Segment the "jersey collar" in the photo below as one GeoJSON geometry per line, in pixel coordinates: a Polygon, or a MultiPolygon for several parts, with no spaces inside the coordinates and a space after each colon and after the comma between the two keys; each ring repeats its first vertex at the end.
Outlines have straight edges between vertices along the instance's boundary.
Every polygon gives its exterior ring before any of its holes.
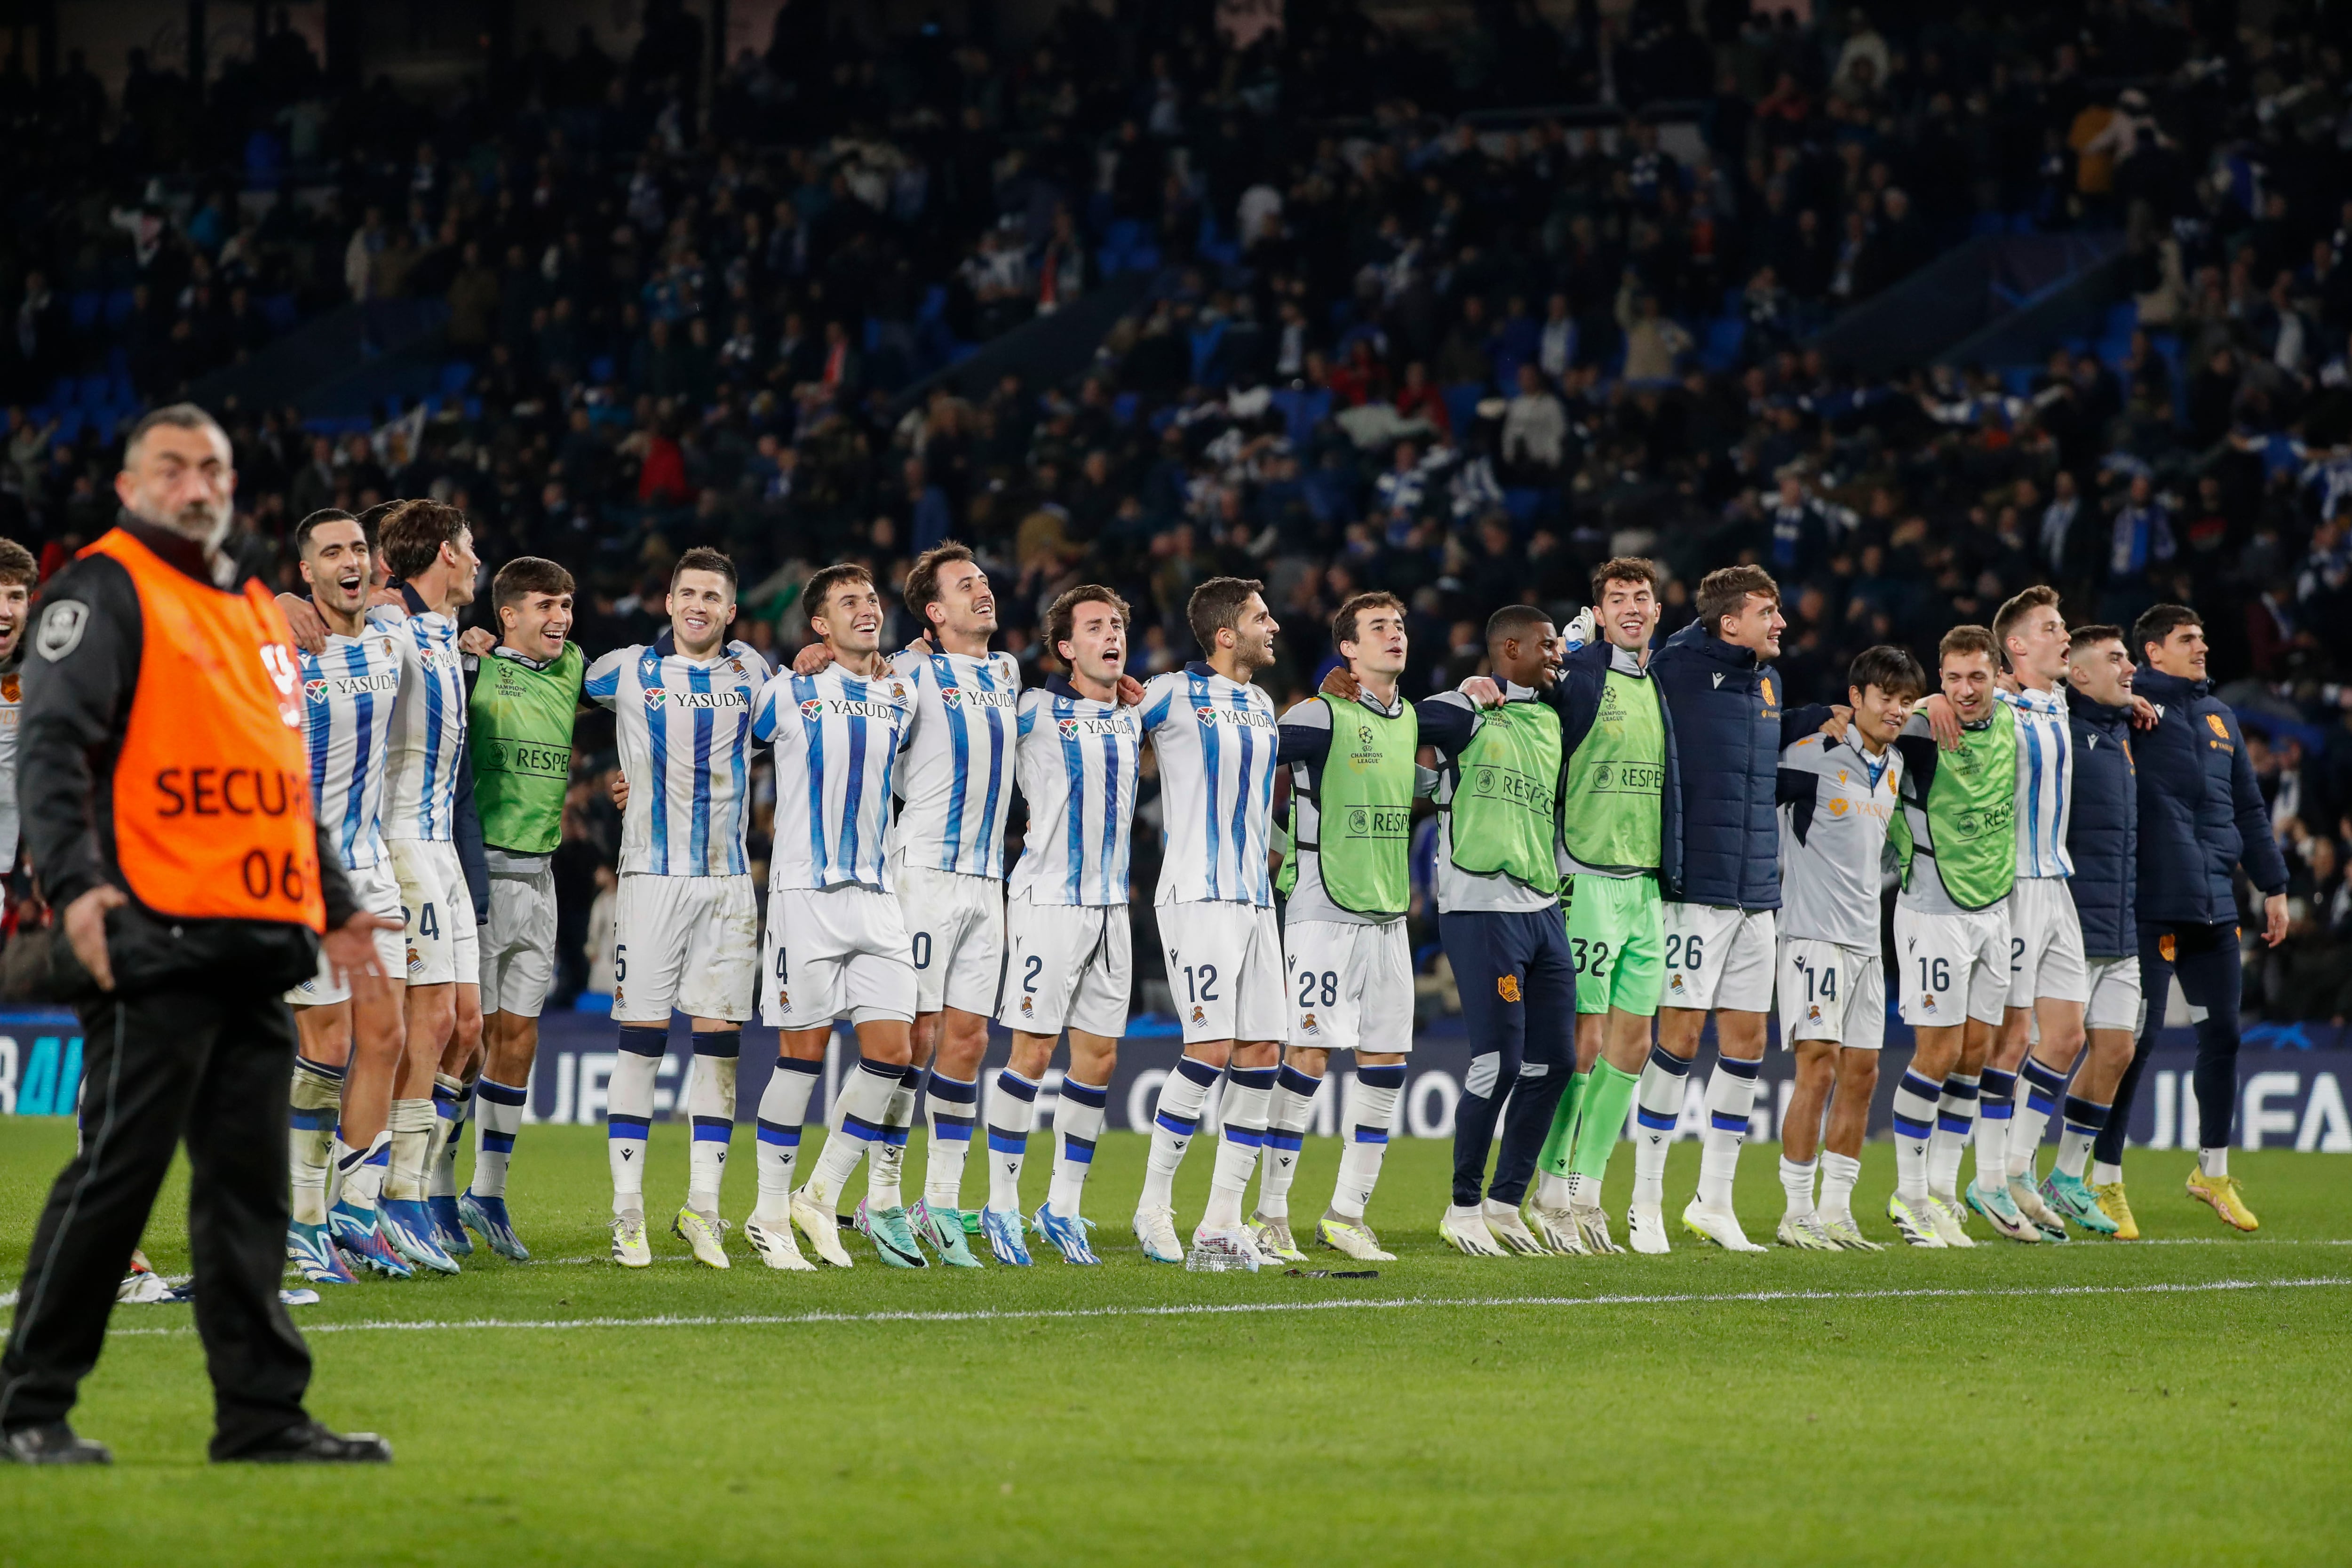
{"type": "Polygon", "coordinates": [[[535,659],[521,652],[500,644],[492,648],[492,657],[511,660],[535,671],[543,671],[552,667],[558,659],[535,659]]]}

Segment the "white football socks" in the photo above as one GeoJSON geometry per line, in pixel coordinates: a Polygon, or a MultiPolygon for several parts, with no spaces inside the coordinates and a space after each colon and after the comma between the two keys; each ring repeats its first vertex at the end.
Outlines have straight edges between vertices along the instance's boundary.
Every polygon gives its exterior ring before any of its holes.
{"type": "Polygon", "coordinates": [[[1397,1105],[1406,1073],[1402,1063],[1360,1068],[1357,1079],[1357,1095],[1330,1205],[1332,1212],[1343,1219],[1361,1220],[1380,1175],[1397,1105]]]}
{"type": "MultiPolygon", "coordinates": [[[[845,1183],[869,1150],[879,1144],[885,1131],[884,1120],[892,1096],[901,1085],[902,1068],[862,1059],[857,1071],[849,1075],[840,1089],[840,1130],[828,1138],[806,1186],[809,1198],[822,1207],[836,1205],[845,1183]]],[[[868,1208],[895,1206],[895,1203],[884,1205],[869,1176],[868,1208]]]]}
{"type": "Polygon", "coordinates": [[[1817,1166],[1815,1161],[1799,1162],[1791,1161],[1784,1155],[1779,1160],[1779,1173],[1787,1200],[1786,1218],[1798,1219],[1814,1215],[1816,1209],[1813,1189],[1817,1166]]]}
{"type": "Polygon", "coordinates": [[[688,1207],[707,1216],[719,1214],[723,1176],[734,1124],[740,1043],[740,1030],[694,1032],[687,1100],[691,1121],[688,1207]]]}
{"type": "Polygon", "coordinates": [[[1086,1085],[1066,1076],[1055,1118],[1055,1165],[1046,1202],[1057,1215],[1071,1218],[1081,1215],[1083,1190],[1106,1118],[1108,1085],[1086,1085]]]}
{"type": "Polygon", "coordinates": [[[925,1100],[928,1135],[923,1201],[933,1211],[961,1210],[961,1185],[973,1137],[978,1089],[977,1081],[946,1078],[935,1068],[930,1071],[925,1100]]]}
{"type": "Polygon", "coordinates": [[[614,1187],[613,1209],[615,1215],[644,1209],[645,1164],[655,1103],[656,1079],[667,1047],[667,1026],[622,1026],[617,1056],[607,1083],[608,1164],[614,1187]]]}
{"type": "Polygon", "coordinates": [[[1173,1207],[1172,1182],[1197,1129],[1208,1091],[1222,1075],[1219,1069],[1192,1058],[1180,1058],[1176,1069],[1161,1084],[1151,1134],[1146,1175],[1139,1203],[1139,1209],[1173,1207]]]}
{"type": "Polygon", "coordinates": [[[335,1142],[335,1128],[343,1079],[342,1070],[297,1058],[289,1089],[289,1168],[293,1221],[312,1226],[325,1223],[328,1175],[335,1142]]]}
{"type": "Polygon", "coordinates": [[[752,1217],[766,1226],[780,1227],[787,1223],[795,1167],[809,1103],[822,1073],[822,1062],[780,1057],[770,1077],[758,1107],[756,1128],[757,1204],[752,1217]]]}
{"type": "Polygon", "coordinates": [[[1924,1202],[1928,1193],[1928,1172],[1931,1146],[1935,1133],[1939,1086],[1907,1069],[1895,1086],[1892,1109],[1896,1163],[1896,1194],[1911,1204],[1924,1202]]]}
{"type": "Polygon", "coordinates": [[[909,1066],[899,1069],[900,1080],[884,1110],[881,1121],[881,1134],[871,1148],[867,1199],[869,1208],[877,1210],[900,1206],[903,1167],[919,1089],[926,1072],[923,1068],[909,1066]]]}
{"type": "Polygon", "coordinates": [[[1021,1212],[1020,1181],[1029,1136],[1034,1128],[1038,1084],[1006,1068],[999,1073],[988,1110],[989,1174],[988,1208],[1018,1215],[1021,1212]]]}
{"type": "Polygon", "coordinates": [[[1641,1113],[1642,1134],[1636,1145],[1633,1203],[1638,1206],[1659,1208],[1664,1203],[1664,1178],[1673,1128],[1681,1116],[1691,1064],[1654,1045],[1637,1084],[1636,1101],[1641,1113]]]}
{"type": "Polygon", "coordinates": [[[391,1138],[390,1163],[381,1196],[395,1201],[420,1201],[425,1197],[426,1173],[438,1119],[431,1098],[392,1100],[386,1123],[391,1138]]]}
{"type": "Polygon", "coordinates": [[[528,1087],[501,1084],[484,1078],[476,1084],[478,1135],[475,1164],[468,1189],[479,1196],[503,1198],[516,1139],[528,1102],[528,1087]]]}
{"type": "Polygon", "coordinates": [[[1974,1131],[1975,1167],[1974,1183],[1979,1191],[1990,1192],[2005,1189],[2009,1175],[2009,1143],[2014,1115],[2016,1075],[1989,1067],[1981,1075],[1978,1102],[1978,1118],[1974,1131]]]}
{"type": "Polygon", "coordinates": [[[1324,1081],[1286,1064],[1277,1069],[1275,1087],[1269,1098],[1256,1213],[1269,1218],[1285,1218],[1288,1215],[1287,1194],[1297,1174],[1305,1131],[1311,1120],[1313,1099],[1324,1081]]]}
{"type": "Polygon", "coordinates": [[[471,1106],[471,1088],[449,1074],[436,1072],[433,1097],[436,1118],[434,1146],[429,1159],[427,1193],[430,1197],[455,1197],[456,1194],[456,1163],[463,1129],[471,1106]]]}
{"type": "Polygon", "coordinates": [[[1857,1158],[1825,1150],[1818,1156],[1822,1175],[1820,1198],[1816,1212],[1825,1222],[1852,1224],[1851,1199],[1860,1173],[1861,1161],[1857,1158]]]}
{"type": "MultiPolygon", "coordinates": [[[[2055,1169],[2080,1181],[2097,1139],[2104,1131],[2112,1114],[2112,1106],[2069,1095],[2064,1101],[2064,1116],[2055,1162],[2055,1169]]],[[[2120,1180],[2119,1172],[2110,1180],[2120,1180]]]]}
{"type": "Polygon", "coordinates": [[[2063,1097],[2065,1076],[2029,1057],[2021,1068],[2021,1094],[2010,1127],[2007,1164],[2011,1177],[2022,1175],[2030,1182],[2034,1179],[2040,1147],[2063,1097]]]}
{"type": "Polygon", "coordinates": [[[1222,1124],[1209,1200],[1201,1223],[1204,1229],[1230,1229],[1241,1226],[1243,1202],[1265,1141],[1268,1103],[1277,1071],[1274,1068],[1230,1069],[1223,1108],[1222,1124]]]}
{"type": "Polygon", "coordinates": [[[1733,1210],[1733,1187],[1739,1153],[1748,1132],[1761,1060],[1745,1060],[1720,1056],[1706,1090],[1706,1126],[1703,1134],[1701,1167],[1696,1194],[1702,1206],[1727,1214],[1733,1210]]]}
{"type": "Polygon", "coordinates": [[[1956,1072],[1947,1077],[1940,1091],[1935,1133],[1930,1140],[1927,1173],[1930,1193],[1957,1197],[1959,1171],[1974,1129],[1979,1080],[1956,1072]]]}

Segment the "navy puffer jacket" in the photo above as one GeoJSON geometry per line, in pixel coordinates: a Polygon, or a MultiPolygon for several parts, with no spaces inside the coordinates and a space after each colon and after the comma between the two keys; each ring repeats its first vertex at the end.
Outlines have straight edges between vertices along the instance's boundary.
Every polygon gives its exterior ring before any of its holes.
{"type": "Polygon", "coordinates": [[[2069,886],[2078,911],[2086,955],[2115,958],[2138,952],[2136,916],[2137,801],[2129,708],[2105,706],[2075,692],[2067,698],[2074,772],[2065,847],[2074,868],[2069,886]]]}
{"type": "Polygon", "coordinates": [[[2158,725],[2137,735],[2138,818],[2138,918],[2142,923],[2229,923],[2238,919],[2232,875],[2241,863],[2255,887],[2266,895],[2284,891],[2288,875],[2234,715],[2230,706],[2210,695],[2210,684],[2143,668],[2135,680],[2135,695],[2147,698],[2158,710],[2158,725]]]}
{"type": "Polygon", "coordinates": [[[1759,665],[1753,651],[1727,642],[1696,623],[1674,634],[1654,657],[1651,668],[1672,718],[1680,766],[1667,781],[1680,805],[1667,818],[1679,828],[1680,847],[1666,858],[1680,872],[1664,889],[1668,900],[1763,911],[1780,907],[1776,790],[1780,752],[1785,739],[1819,725],[1829,710],[1816,707],[1783,716],[1782,682],[1771,665],[1759,665]]]}

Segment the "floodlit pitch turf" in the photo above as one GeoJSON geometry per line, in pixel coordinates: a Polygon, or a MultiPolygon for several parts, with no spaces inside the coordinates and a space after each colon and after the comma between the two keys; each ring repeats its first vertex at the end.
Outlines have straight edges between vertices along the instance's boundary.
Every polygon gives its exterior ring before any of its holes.
{"type": "MultiPolygon", "coordinates": [[[[896,1272],[853,1237],[854,1271],[776,1275],[734,1236],[730,1274],[695,1268],[666,1227],[684,1184],[684,1130],[663,1125],[653,1139],[656,1267],[628,1274],[605,1262],[608,1192],[601,1130],[530,1127],[519,1146],[516,1214],[541,1262],[520,1268],[478,1254],[459,1279],[365,1283],[295,1311],[318,1356],[311,1409],[336,1426],[384,1432],[400,1455],[389,1471],[288,1472],[205,1467],[209,1405],[187,1307],[124,1308],[75,1420],[118,1451],[111,1472],[0,1471],[0,1563],[598,1562],[1312,1560],[1360,1561],[2284,1563],[2341,1561],[2351,1535],[2352,1161],[2279,1152],[2235,1157],[2265,1229],[2241,1239],[2181,1195],[2182,1154],[2136,1154],[2134,1192],[2148,1244],[1983,1245],[1972,1252],[1733,1257],[1678,1239],[1669,1258],[1465,1260],[1434,1239],[1447,1150],[1414,1140],[1393,1145],[1372,1218],[1400,1258],[1371,1281],[1192,1275],[1143,1263],[1125,1226],[1143,1165],[1139,1136],[1107,1136],[1090,1194],[1105,1266],[896,1272]]],[[[0,1286],[19,1275],[37,1205],[71,1144],[65,1124],[0,1121],[0,1286]]],[[[1741,1217],[1766,1239],[1781,1206],[1769,1144],[1742,1160],[1741,1217]]],[[[184,1169],[146,1241],[162,1271],[186,1270],[184,1169]]],[[[1310,1140],[1298,1208],[1311,1215],[1328,1191],[1338,1144],[1310,1140]]],[[[739,1224],[752,1198],[748,1135],[739,1135],[726,1207],[739,1224]]],[[[1206,1138],[1185,1167],[1179,1215],[1197,1216],[1212,1161],[1206,1138]]],[[[1860,1206],[1876,1214],[1891,1182],[1891,1151],[1870,1150],[1860,1206]]],[[[1696,1176],[1696,1145],[1679,1146],[1668,1185],[1678,1205],[1696,1176]]],[[[1621,1150],[1609,1204],[1622,1216],[1632,1160],[1621,1150]]],[[[1031,1157],[1034,1204],[1050,1170],[1050,1136],[1031,1157]]]]}

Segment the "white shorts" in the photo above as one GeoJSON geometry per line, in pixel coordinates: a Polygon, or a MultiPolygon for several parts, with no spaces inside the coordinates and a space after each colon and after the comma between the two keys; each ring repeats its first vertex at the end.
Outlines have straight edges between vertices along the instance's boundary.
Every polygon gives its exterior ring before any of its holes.
{"type": "Polygon", "coordinates": [[[762,1022],[788,1031],[825,1027],[845,1014],[854,1024],[889,1019],[911,1023],[917,1012],[917,981],[899,898],[851,883],[826,889],[772,889],[761,963],[762,1022]]]}
{"type": "Polygon", "coordinates": [[[478,984],[479,977],[478,942],[471,897],[454,843],[398,838],[389,844],[391,864],[399,887],[405,939],[405,978],[411,986],[455,983],[478,984]]]}
{"type": "Polygon", "coordinates": [[[1404,921],[1379,922],[1292,921],[1284,931],[1291,1018],[1288,1044],[1294,1047],[1374,1053],[1409,1054],[1412,1045],[1415,1001],[1410,942],[1404,921]]]}
{"type": "Polygon", "coordinates": [[[1877,1051],[1883,1047],[1885,1018],[1883,959],[1878,952],[1812,939],[1784,938],[1781,942],[1778,989],[1781,1039],[1784,1047],[1807,1040],[1827,1041],[1855,1049],[1877,1051]]]}
{"type": "Polygon", "coordinates": [[[907,866],[902,862],[892,865],[892,879],[904,911],[916,971],[918,1014],[938,1013],[947,1006],[986,1016],[995,1012],[1003,967],[1005,883],[996,879],[907,866]]]}
{"type": "Polygon", "coordinates": [[[1160,905],[1157,913],[1169,980],[1185,1045],[1227,1040],[1278,1042],[1288,1037],[1290,1021],[1279,926],[1274,910],[1234,901],[1196,901],[1160,905]]]}
{"type": "Polygon", "coordinates": [[[1066,1026],[1115,1040],[1125,1034],[1129,1016],[1132,971],[1130,919],[1129,906],[1088,906],[1033,903],[1025,894],[1013,899],[1008,918],[1013,951],[998,1020],[1006,1029],[1055,1037],[1066,1026]]]}
{"type": "Polygon", "coordinates": [[[1767,1013],[1771,1009],[1777,958],[1777,911],[1668,902],[1664,905],[1664,975],[1660,1005],[1677,1008],[1767,1013]]]}
{"type": "Polygon", "coordinates": [[[490,886],[489,918],[480,935],[481,1011],[532,1018],[539,1016],[551,985],[557,927],[557,906],[551,858],[542,856],[506,856],[494,850],[489,855],[490,886]]]}
{"type": "Polygon", "coordinates": [[[2086,1029],[2127,1030],[2137,1037],[2144,1026],[2146,1011],[2138,956],[2134,954],[2118,957],[2092,959],[2086,963],[2089,994],[2085,1020],[2086,1029]]]}
{"type": "Polygon", "coordinates": [[[620,877],[615,911],[614,1018],[615,1022],[667,1026],[674,1010],[694,1016],[740,1023],[751,1016],[758,947],[756,900],[751,877],[672,877],[630,872],[620,877]]]}
{"type": "MultiPolygon", "coordinates": [[[[400,885],[387,859],[373,868],[345,870],[357,907],[397,923],[404,917],[400,885]]],[[[289,992],[285,999],[294,1006],[331,1005],[350,1000],[350,988],[335,979],[332,964],[321,951],[318,973],[289,992]]],[[[398,926],[374,932],[378,965],[386,979],[404,980],[406,973],[405,942],[398,926]]]]}
{"type": "Polygon", "coordinates": [[[2011,962],[2008,1007],[2025,1008],[2042,999],[2085,1003],[2091,994],[2078,912],[2065,878],[2019,878],[2008,900],[2011,962]]]}
{"type": "Polygon", "coordinates": [[[1914,1028],[1958,1026],[1967,1017],[1995,1026],[2003,1021],[2009,992],[2011,954],[2006,900],[1987,910],[1947,914],[1919,912],[1896,904],[1893,929],[1901,1017],[1914,1028]]]}

